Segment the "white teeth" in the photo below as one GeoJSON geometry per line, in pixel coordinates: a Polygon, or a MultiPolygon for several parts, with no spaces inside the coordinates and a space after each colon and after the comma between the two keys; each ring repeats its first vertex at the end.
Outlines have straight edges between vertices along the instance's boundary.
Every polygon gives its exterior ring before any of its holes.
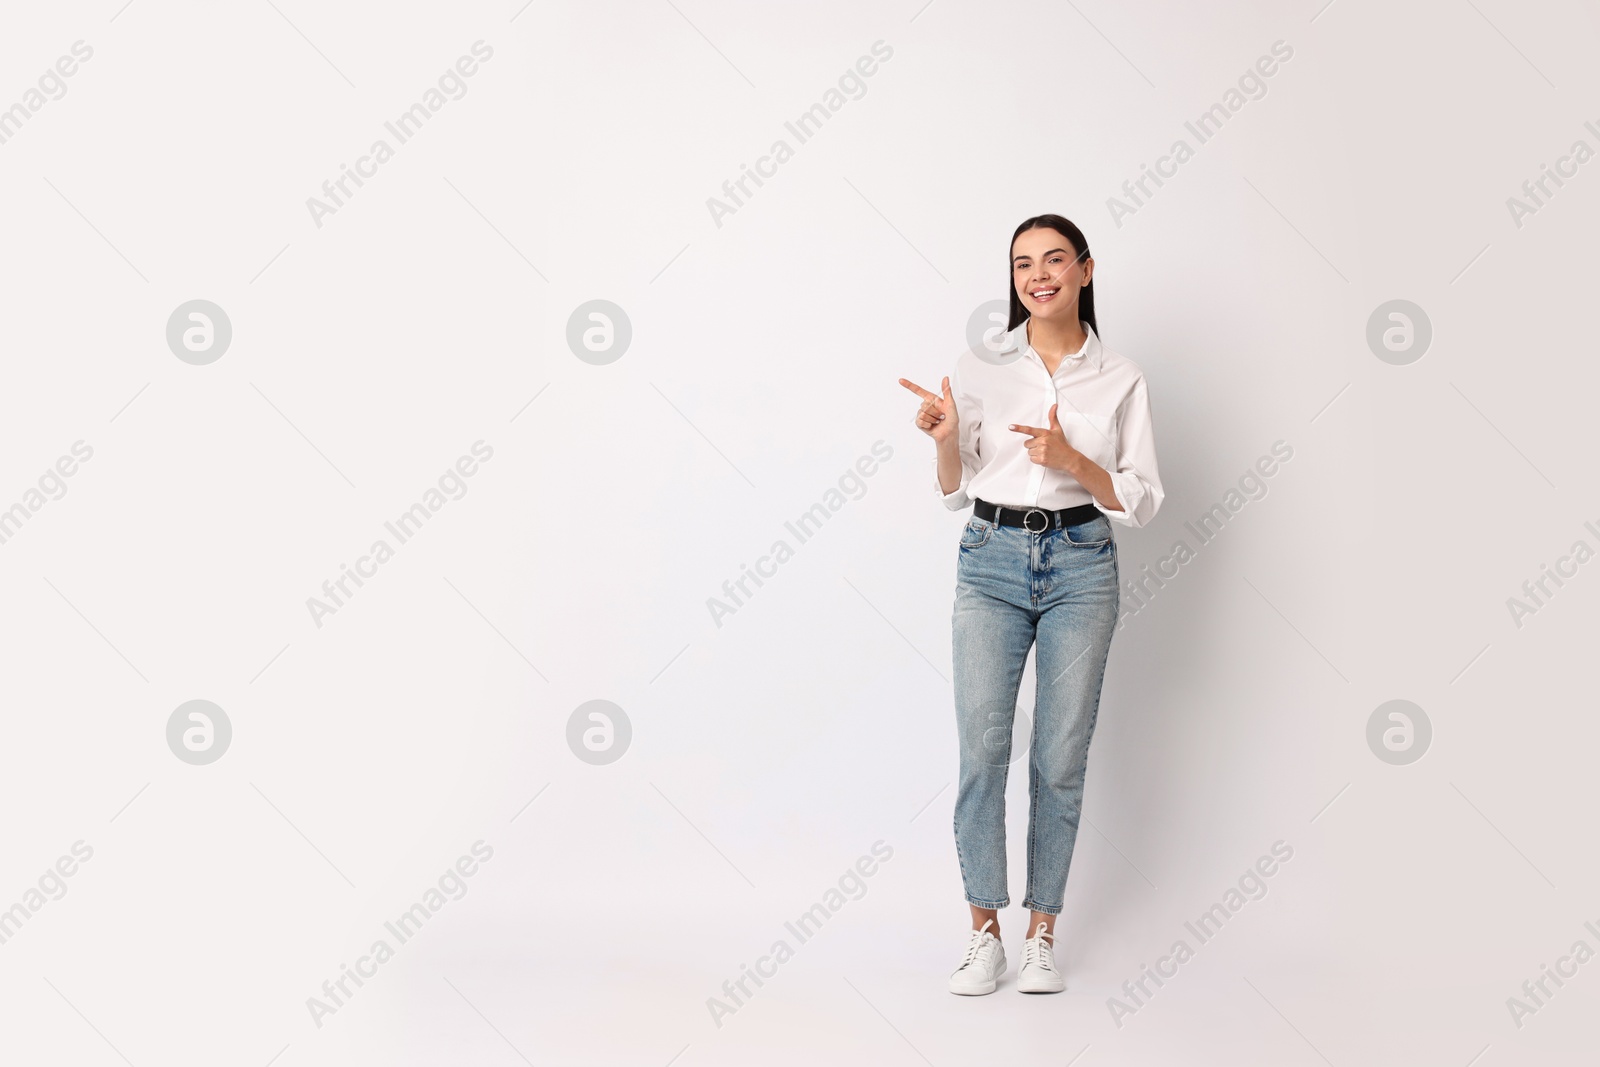
{"type": "Polygon", "coordinates": [[[1040,290],[1034,291],[1032,295],[1037,299],[1046,296],[1054,295],[1059,290],[1053,289],[1049,289],[1047,290],[1040,290]]]}

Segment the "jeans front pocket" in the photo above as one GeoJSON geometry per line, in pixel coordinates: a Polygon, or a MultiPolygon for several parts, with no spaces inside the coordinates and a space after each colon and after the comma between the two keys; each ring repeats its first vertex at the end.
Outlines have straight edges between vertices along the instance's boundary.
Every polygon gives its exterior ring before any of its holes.
{"type": "Polygon", "coordinates": [[[962,549],[973,549],[981,547],[988,542],[995,527],[993,522],[974,517],[964,526],[959,544],[962,549]]]}
{"type": "Polygon", "coordinates": [[[1064,539],[1074,547],[1087,548],[1098,548],[1110,544],[1113,538],[1110,520],[1102,514],[1085,522],[1063,529],[1064,539]]]}

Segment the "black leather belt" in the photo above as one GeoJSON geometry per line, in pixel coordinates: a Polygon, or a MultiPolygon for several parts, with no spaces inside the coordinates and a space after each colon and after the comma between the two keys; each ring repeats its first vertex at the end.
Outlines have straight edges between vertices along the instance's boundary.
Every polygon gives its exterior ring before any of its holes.
{"type": "Polygon", "coordinates": [[[1004,526],[1024,528],[1035,534],[1082,524],[1100,516],[1102,512],[1093,503],[1055,510],[1036,508],[1019,508],[997,505],[981,499],[975,499],[973,513],[977,517],[1004,526]]]}

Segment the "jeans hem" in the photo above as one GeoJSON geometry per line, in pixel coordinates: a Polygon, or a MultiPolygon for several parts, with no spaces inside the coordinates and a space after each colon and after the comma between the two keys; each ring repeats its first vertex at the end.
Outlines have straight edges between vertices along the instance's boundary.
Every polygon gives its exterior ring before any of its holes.
{"type": "Polygon", "coordinates": [[[976,907],[996,911],[1009,906],[1009,900],[1004,900],[997,902],[988,902],[976,899],[969,894],[965,897],[969,904],[976,907]]]}
{"type": "Polygon", "coordinates": [[[1063,905],[1046,905],[1025,899],[1022,906],[1029,911],[1052,915],[1059,915],[1063,909],[1063,905]]]}

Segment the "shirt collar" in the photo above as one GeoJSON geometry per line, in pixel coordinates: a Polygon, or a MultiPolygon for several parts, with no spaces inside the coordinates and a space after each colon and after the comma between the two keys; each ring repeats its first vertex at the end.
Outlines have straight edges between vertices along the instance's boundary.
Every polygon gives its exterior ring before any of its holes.
{"type": "MultiPolygon", "coordinates": [[[[1079,321],[1086,335],[1084,344],[1078,352],[1066,354],[1062,362],[1083,358],[1097,372],[1102,364],[1103,346],[1090,323],[1079,321]]],[[[1033,351],[1027,340],[1027,329],[1028,319],[1024,319],[1019,325],[1006,334],[999,352],[1001,354],[1019,350],[1026,352],[1033,351]]]]}

